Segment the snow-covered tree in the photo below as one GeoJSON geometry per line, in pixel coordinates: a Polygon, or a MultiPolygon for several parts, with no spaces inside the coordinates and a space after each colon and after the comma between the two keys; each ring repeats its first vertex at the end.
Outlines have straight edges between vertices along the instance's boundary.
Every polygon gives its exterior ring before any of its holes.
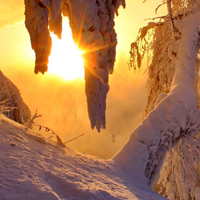
{"type": "MultiPolygon", "coordinates": [[[[148,69],[149,78],[146,86],[147,98],[147,102],[144,113],[145,117],[153,110],[156,109],[157,104],[166,94],[170,94],[173,85],[174,75],[177,68],[177,59],[180,53],[187,48],[189,52],[187,54],[188,59],[193,59],[193,88],[190,89],[195,91],[197,100],[196,107],[199,108],[199,83],[200,79],[198,74],[199,70],[199,62],[198,53],[196,53],[191,57],[194,50],[198,52],[199,48],[199,25],[197,24],[194,30],[187,27],[189,31],[193,34],[192,40],[197,42],[195,45],[188,44],[186,39],[184,36],[187,30],[180,31],[180,27],[175,24],[184,24],[185,20],[190,22],[188,23],[195,24],[198,19],[198,14],[200,7],[199,1],[181,0],[179,1],[167,1],[169,14],[161,18],[159,22],[152,22],[148,24],[148,26],[141,28],[136,42],[132,44],[130,53],[131,55],[130,66],[136,68],[141,66],[141,60],[145,53],[152,55],[152,59],[148,69]],[[184,47],[180,49],[180,45],[179,40],[183,40],[183,37],[185,41],[184,47]],[[151,36],[150,40],[148,40],[150,34],[151,36]]],[[[200,173],[199,168],[199,160],[200,156],[199,147],[199,136],[198,129],[196,129],[196,134],[192,136],[182,137],[176,146],[168,152],[163,166],[161,172],[158,184],[161,188],[160,192],[171,199],[187,199],[192,198],[199,199],[199,177],[200,173]]],[[[180,77],[185,81],[186,81],[185,77],[180,77]]],[[[182,67],[188,63],[184,62],[182,67]]],[[[192,98],[189,93],[187,95],[192,98]]]]}
{"type": "MultiPolygon", "coordinates": [[[[200,192],[198,182],[199,148],[198,143],[200,124],[200,113],[198,109],[198,93],[199,89],[198,64],[198,56],[200,37],[200,0],[166,0],[166,4],[168,8],[168,15],[164,17],[158,22],[152,22],[140,30],[140,34],[136,42],[131,45],[131,60],[130,65],[133,66],[136,60],[139,68],[141,65],[141,61],[147,51],[152,58],[151,63],[148,69],[149,77],[147,85],[147,104],[145,110],[145,118],[140,126],[132,133],[128,142],[118,154],[113,158],[114,162],[130,173],[152,186],[161,174],[158,183],[164,189],[162,194],[166,195],[171,199],[181,199],[198,198],[200,192]],[[150,41],[145,37],[150,33],[150,41]]],[[[114,15],[121,4],[125,8],[125,0],[65,0],[61,1],[45,0],[25,0],[25,4],[26,26],[30,34],[32,47],[36,55],[36,62],[35,73],[39,72],[43,73],[47,70],[48,58],[50,53],[51,45],[50,30],[60,37],[61,29],[62,14],[69,17],[71,27],[74,40],[84,52],[86,88],[86,93],[88,105],[88,111],[92,128],[96,127],[99,130],[105,127],[106,96],[109,89],[108,80],[108,74],[113,72],[113,67],[115,59],[115,47],[117,42],[116,35],[114,28],[114,15]]]]}
{"type": "Polygon", "coordinates": [[[115,48],[117,43],[116,34],[114,28],[114,18],[115,12],[118,16],[118,9],[121,4],[125,8],[125,0],[95,0],[56,0],[25,0],[25,13],[26,19],[25,23],[30,35],[32,47],[35,52],[36,57],[35,68],[35,74],[39,72],[44,73],[47,71],[48,58],[51,52],[51,42],[50,31],[55,33],[59,37],[61,36],[62,26],[62,15],[69,17],[70,24],[72,31],[73,38],[80,49],[84,51],[85,80],[86,80],[85,88],[88,106],[88,112],[92,128],[96,127],[99,132],[101,128],[105,128],[105,122],[106,98],[109,88],[108,81],[110,73],[112,75],[115,58],[115,48]]]}
{"type": "Polygon", "coordinates": [[[17,87],[0,71],[0,112],[7,116],[9,118],[19,123],[23,124],[27,122],[30,119],[31,115],[30,111],[26,104],[25,104],[17,87]]]}

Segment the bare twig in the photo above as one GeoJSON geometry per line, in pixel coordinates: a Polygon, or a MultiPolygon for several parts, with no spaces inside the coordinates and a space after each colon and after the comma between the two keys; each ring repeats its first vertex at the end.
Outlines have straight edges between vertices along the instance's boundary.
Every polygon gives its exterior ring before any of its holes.
{"type": "Polygon", "coordinates": [[[167,3],[168,2],[163,2],[162,4],[158,5],[156,9],[155,10],[156,15],[158,10],[162,5],[163,5],[167,3]]]}
{"type": "MultiPolygon", "coordinates": [[[[38,109],[36,109],[35,113],[28,123],[25,124],[26,127],[27,125],[27,127],[32,129],[33,126],[35,126],[39,127],[39,132],[41,129],[45,129],[45,132],[51,132],[51,134],[55,135],[57,140],[57,144],[60,146],[65,147],[67,146],[65,144],[70,142],[84,135],[85,134],[82,134],[64,143],[60,137],[51,129],[45,126],[41,125],[35,124],[34,120],[37,118],[42,116],[43,115],[38,115],[37,112],[38,109]]],[[[48,137],[50,138],[54,137],[52,136],[48,137]]],[[[1,101],[0,103],[1,105],[1,101]]]]}
{"type": "Polygon", "coordinates": [[[28,120],[24,125],[29,128],[32,129],[32,126],[36,123],[33,121],[37,118],[42,117],[42,115],[38,115],[37,112],[38,109],[36,109],[35,114],[31,117],[32,118],[28,120]]]}
{"type": "Polygon", "coordinates": [[[152,18],[147,18],[144,20],[152,20],[161,19],[168,18],[168,17],[164,15],[165,16],[161,16],[152,18]]]}
{"type": "Polygon", "coordinates": [[[68,143],[86,134],[82,134],[78,136],[65,142],[64,144],[68,143]]]}
{"type": "MultiPolygon", "coordinates": [[[[34,124],[34,126],[38,126],[39,128],[39,132],[42,128],[45,129],[45,132],[49,132],[49,131],[54,135],[56,136],[57,142],[59,146],[66,147],[66,146],[62,141],[60,137],[51,129],[45,126],[34,124]]],[[[48,137],[51,138],[52,138],[52,136],[48,137]]]]}
{"type": "Polygon", "coordinates": [[[173,30],[175,30],[174,22],[172,16],[172,11],[171,4],[171,0],[167,0],[167,5],[168,11],[171,21],[173,30]]]}
{"type": "MultiPolygon", "coordinates": [[[[38,109],[36,109],[35,113],[31,119],[31,121],[34,121],[36,118],[42,117],[42,115],[38,115],[37,112],[38,109]]],[[[33,123],[34,123],[35,122],[33,122],[33,123]]]]}

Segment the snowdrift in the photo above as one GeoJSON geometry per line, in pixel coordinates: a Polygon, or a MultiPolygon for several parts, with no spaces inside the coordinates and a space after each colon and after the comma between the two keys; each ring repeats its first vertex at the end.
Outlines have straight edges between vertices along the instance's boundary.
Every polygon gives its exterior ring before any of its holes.
{"type": "Polygon", "coordinates": [[[129,175],[127,172],[115,164],[113,160],[104,160],[93,157],[86,154],[82,154],[74,151],[68,148],[62,148],[52,141],[46,139],[38,133],[31,130],[26,127],[11,120],[1,114],[0,117],[0,160],[0,199],[15,200],[19,200],[24,199],[28,200],[43,199],[53,200],[64,199],[88,199],[86,200],[94,199],[109,200],[114,199],[151,200],[155,200],[167,199],[152,191],[148,185],[140,179],[129,175]]]}

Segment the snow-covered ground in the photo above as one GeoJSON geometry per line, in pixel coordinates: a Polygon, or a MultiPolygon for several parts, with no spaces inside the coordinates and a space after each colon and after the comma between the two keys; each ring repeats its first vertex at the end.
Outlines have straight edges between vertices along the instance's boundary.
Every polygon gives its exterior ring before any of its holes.
{"type": "Polygon", "coordinates": [[[98,199],[103,200],[110,199],[129,199],[134,200],[138,199],[153,200],[160,200],[165,198],[160,196],[149,188],[145,183],[135,177],[130,176],[125,171],[115,164],[113,160],[104,160],[90,156],[90,155],[79,153],[71,149],[58,146],[57,144],[37,133],[7,118],[3,115],[0,115],[0,161],[0,200],[36,200],[79,199],[83,200],[98,199]]]}

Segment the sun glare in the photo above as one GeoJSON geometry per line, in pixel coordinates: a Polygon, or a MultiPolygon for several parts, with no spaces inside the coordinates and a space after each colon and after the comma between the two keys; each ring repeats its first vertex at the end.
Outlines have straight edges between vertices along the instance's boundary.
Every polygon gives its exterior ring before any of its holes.
{"type": "Polygon", "coordinates": [[[75,44],[72,38],[71,28],[70,30],[68,20],[64,19],[63,22],[63,28],[61,41],[58,37],[51,33],[52,41],[52,47],[51,54],[49,58],[48,71],[49,74],[54,74],[59,76],[66,80],[71,80],[79,78],[84,78],[84,66],[83,62],[82,53],[75,44]]]}

